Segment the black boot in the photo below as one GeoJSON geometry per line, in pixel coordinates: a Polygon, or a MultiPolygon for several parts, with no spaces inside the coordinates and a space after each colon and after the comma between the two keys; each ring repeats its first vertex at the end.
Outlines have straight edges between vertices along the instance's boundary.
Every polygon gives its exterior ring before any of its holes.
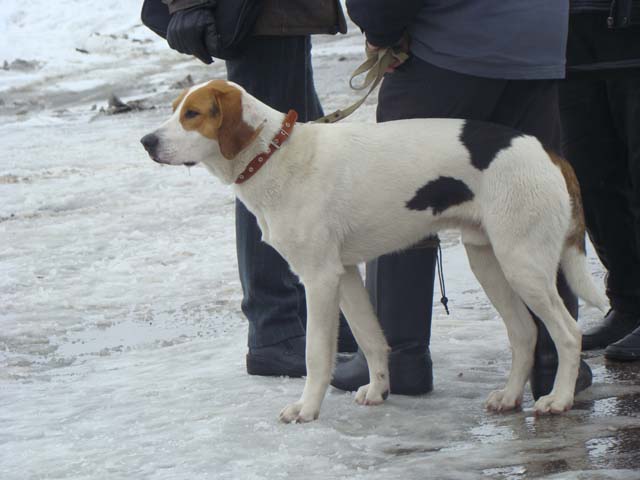
{"type": "MultiPolygon", "coordinates": [[[[541,353],[536,347],[535,364],[530,376],[530,384],[532,395],[535,400],[542,396],[549,394],[552,390],[558,365],[558,358],[555,348],[552,344],[553,352],[541,353]]],[[[591,386],[592,382],[592,372],[589,366],[585,361],[581,359],[574,392],[576,394],[591,386]]],[[[546,329],[542,326],[547,336],[546,329]]]]}
{"type": "MultiPolygon", "coordinates": [[[[389,355],[390,385],[390,391],[395,394],[408,395],[418,395],[427,393],[433,389],[432,365],[429,350],[419,346],[409,346],[405,348],[398,345],[389,355]]],[[[333,375],[332,386],[347,391],[355,391],[360,386],[370,383],[368,368],[364,354],[360,351],[349,357],[339,357],[336,369],[337,375],[333,375]]]]}
{"type": "MultiPolygon", "coordinates": [[[[428,247],[415,247],[404,252],[383,256],[367,265],[366,285],[372,302],[391,350],[389,358],[390,393],[412,395],[427,393],[433,389],[432,365],[429,348],[436,250],[430,242],[428,247]]],[[[331,385],[343,390],[354,391],[369,382],[368,368],[363,353],[359,352],[350,358],[338,360],[331,385]]]]}
{"type": "Polygon", "coordinates": [[[604,356],[608,359],[627,361],[631,361],[640,360],[640,327],[638,327],[619,341],[613,343],[606,348],[604,356]]]}
{"type": "Polygon", "coordinates": [[[582,335],[582,348],[584,351],[604,348],[613,343],[624,338],[640,325],[640,314],[635,314],[622,312],[618,310],[611,309],[604,318],[604,321],[599,325],[590,329],[582,335]]]}
{"type": "MultiPolygon", "coordinates": [[[[558,365],[558,360],[557,351],[548,331],[541,321],[536,316],[532,314],[538,329],[537,341],[534,356],[534,365],[530,377],[530,385],[533,397],[537,400],[540,397],[546,395],[551,392],[554,383],[558,365]]],[[[568,310],[574,318],[577,318],[578,312],[578,302],[576,297],[569,288],[561,272],[558,276],[558,290],[568,310]]],[[[581,359],[580,366],[575,388],[576,394],[592,385],[592,373],[588,364],[581,359]]]]}
{"type": "Polygon", "coordinates": [[[305,335],[285,340],[276,344],[263,347],[251,348],[246,356],[246,365],[248,374],[252,375],[269,376],[279,376],[300,377],[306,375],[305,352],[305,335]]]}

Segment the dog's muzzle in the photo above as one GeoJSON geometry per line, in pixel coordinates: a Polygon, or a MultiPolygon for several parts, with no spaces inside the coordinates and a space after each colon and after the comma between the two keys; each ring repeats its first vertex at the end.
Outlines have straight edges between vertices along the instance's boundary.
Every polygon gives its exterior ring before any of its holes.
{"type": "MultiPolygon", "coordinates": [[[[163,161],[157,154],[158,146],[160,142],[158,135],[152,133],[148,134],[141,138],[141,143],[153,161],[157,163],[164,164],[172,164],[171,162],[163,161]]],[[[183,162],[182,164],[188,167],[194,166],[197,162],[183,162]]]]}

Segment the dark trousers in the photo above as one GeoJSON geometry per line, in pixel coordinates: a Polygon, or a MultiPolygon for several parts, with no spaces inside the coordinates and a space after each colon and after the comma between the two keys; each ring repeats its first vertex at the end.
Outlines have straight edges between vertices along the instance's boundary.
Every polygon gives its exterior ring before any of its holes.
{"type": "Polygon", "coordinates": [[[560,83],[560,98],[561,114],[564,136],[564,148],[568,159],[575,169],[581,188],[588,232],[599,257],[607,270],[607,293],[612,307],[623,312],[640,314],[640,70],[624,75],[618,75],[608,80],[605,76],[575,77],[560,83]]]}
{"type": "MultiPolygon", "coordinates": [[[[546,146],[559,151],[561,146],[561,130],[557,99],[557,83],[551,80],[506,80],[475,77],[439,68],[413,56],[393,73],[387,74],[380,89],[377,116],[379,122],[401,119],[433,117],[474,119],[506,125],[535,136],[546,146]]],[[[434,276],[434,260],[436,252],[434,248],[415,248],[398,254],[387,255],[367,264],[367,286],[389,344],[393,347],[414,343],[429,345],[434,276]]],[[[570,312],[577,318],[577,300],[560,275],[558,285],[559,291],[570,312]]],[[[546,348],[554,346],[545,330],[540,328],[539,347],[546,348]]]]}
{"type": "MultiPolygon", "coordinates": [[[[287,339],[305,334],[306,312],[304,289],[285,261],[272,247],[261,241],[261,233],[255,218],[240,201],[236,201],[236,242],[240,279],[243,291],[242,310],[249,322],[248,344],[250,348],[271,345],[287,339]]],[[[311,60],[311,42],[308,36],[290,37],[254,37],[241,58],[226,62],[228,79],[239,84],[259,100],[282,112],[294,109],[299,113],[299,121],[308,121],[322,116],[323,112],[314,87],[311,60]]]]}

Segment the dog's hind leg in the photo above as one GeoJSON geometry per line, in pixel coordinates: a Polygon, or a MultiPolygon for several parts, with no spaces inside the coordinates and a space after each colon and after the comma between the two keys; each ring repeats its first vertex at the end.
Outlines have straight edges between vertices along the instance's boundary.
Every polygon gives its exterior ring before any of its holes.
{"type": "Polygon", "coordinates": [[[508,283],[490,245],[465,244],[470,267],[490,300],[504,321],[512,350],[512,367],[505,388],[501,390],[496,390],[490,393],[486,402],[486,409],[496,411],[502,411],[513,410],[521,405],[524,389],[533,364],[536,338],[536,326],[529,312],[521,299],[508,283]]]}
{"type": "Polygon", "coordinates": [[[337,349],[337,344],[339,309],[339,285],[341,272],[331,268],[326,268],[320,271],[314,270],[308,275],[300,275],[306,290],[307,302],[306,357],[307,376],[303,392],[300,400],[284,408],[280,414],[280,420],[286,423],[294,422],[299,423],[308,422],[318,418],[320,407],[330,382],[337,349]]]}
{"type": "Polygon", "coordinates": [[[565,306],[559,294],[555,283],[558,265],[557,259],[548,253],[553,250],[554,245],[545,245],[545,248],[525,249],[523,246],[496,251],[496,255],[509,283],[535,315],[542,321],[550,334],[558,353],[558,368],[553,388],[549,395],[539,398],[534,407],[535,413],[560,413],[572,408],[575,385],[579,367],[580,353],[580,331],[565,306]]]}
{"type": "Polygon", "coordinates": [[[370,383],[361,387],[356,394],[356,402],[365,405],[381,404],[389,392],[388,355],[389,348],[370,301],[357,266],[346,266],[346,271],[342,276],[340,282],[340,306],[355,337],[366,358],[369,369],[370,383]]]}

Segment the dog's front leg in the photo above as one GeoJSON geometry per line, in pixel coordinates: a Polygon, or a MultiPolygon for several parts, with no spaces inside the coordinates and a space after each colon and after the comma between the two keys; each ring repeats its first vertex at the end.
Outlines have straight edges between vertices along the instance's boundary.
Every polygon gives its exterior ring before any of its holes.
{"type": "Polygon", "coordinates": [[[347,266],[345,274],[341,277],[340,290],[340,306],[355,337],[360,348],[364,353],[369,369],[370,383],[359,388],[356,397],[356,402],[362,405],[376,405],[382,403],[389,393],[390,387],[388,368],[388,356],[389,348],[370,301],[357,266],[347,266]]]}
{"type": "Polygon", "coordinates": [[[286,423],[294,422],[299,423],[312,421],[318,418],[320,407],[326,393],[331,378],[337,347],[337,338],[339,311],[338,298],[339,273],[327,273],[306,275],[301,279],[306,289],[307,305],[306,353],[306,361],[307,375],[303,393],[299,401],[284,408],[280,414],[280,420],[286,423]]]}

